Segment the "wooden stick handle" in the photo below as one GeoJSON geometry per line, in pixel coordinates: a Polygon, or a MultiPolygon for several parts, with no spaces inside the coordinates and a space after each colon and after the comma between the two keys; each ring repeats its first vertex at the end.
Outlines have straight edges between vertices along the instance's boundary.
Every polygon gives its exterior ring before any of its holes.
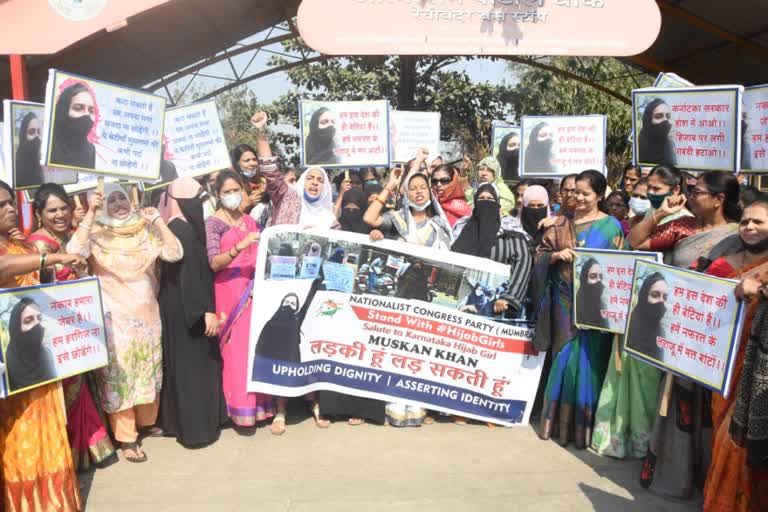
{"type": "Polygon", "coordinates": [[[666,373],[664,381],[664,387],[660,403],[659,410],[659,415],[663,417],[667,417],[674,378],[673,374],[666,373]]]}
{"type": "Polygon", "coordinates": [[[614,339],[614,345],[615,349],[614,352],[615,362],[615,366],[617,373],[621,373],[622,369],[621,351],[619,334],[615,334],[614,339]]]}
{"type": "Polygon", "coordinates": [[[79,194],[75,194],[74,197],[74,202],[77,209],[81,209],[82,207],[82,203],[80,199],[79,194]]]}
{"type": "Polygon", "coordinates": [[[100,175],[97,179],[97,190],[100,194],[104,195],[104,177],[100,175]]]}
{"type": "Polygon", "coordinates": [[[131,187],[131,192],[132,202],[134,206],[134,207],[138,207],[139,204],[138,187],[135,185],[131,187]]]}

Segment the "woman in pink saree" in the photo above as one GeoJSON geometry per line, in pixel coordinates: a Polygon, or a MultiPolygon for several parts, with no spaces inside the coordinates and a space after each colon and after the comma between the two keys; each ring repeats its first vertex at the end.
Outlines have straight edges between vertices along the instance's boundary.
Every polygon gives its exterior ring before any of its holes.
{"type": "Polygon", "coordinates": [[[229,416],[237,427],[250,428],[274,415],[274,406],[272,396],[246,392],[248,369],[249,339],[253,287],[260,226],[249,216],[242,212],[241,207],[247,198],[240,177],[229,171],[222,171],[217,178],[214,189],[218,199],[219,208],[206,222],[207,251],[210,265],[215,274],[214,283],[217,315],[224,318],[219,336],[223,361],[223,387],[229,416]]]}

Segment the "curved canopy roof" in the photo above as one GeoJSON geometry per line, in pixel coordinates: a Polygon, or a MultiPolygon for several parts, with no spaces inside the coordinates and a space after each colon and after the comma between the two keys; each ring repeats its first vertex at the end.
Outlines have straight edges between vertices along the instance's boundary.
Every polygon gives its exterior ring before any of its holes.
{"type": "MultiPolygon", "coordinates": [[[[271,26],[294,17],[300,0],[171,0],[127,19],[127,25],[111,31],[101,30],[52,55],[31,56],[27,59],[30,100],[42,100],[48,69],[52,67],[128,86],[141,87],[172,75],[179,70],[231,49],[238,42],[271,26]]],[[[717,84],[734,83],[748,85],[768,83],[768,19],[765,15],[765,0],[740,0],[736,2],[717,0],[657,0],[662,13],[662,29],[655,44],[643,54],[623,60],[650,72],[674,72],[696,84],[717,84]]],[[[0,63],[0,97],[10,97],[10,76],[7,57],[0,57],[6,64],[0,63]]],[[[0,0],[0,8],[5,1],[29,1],[25,0],[0,0]]],[[[38,33],[44,37],[45,28],[38,33]]]]}

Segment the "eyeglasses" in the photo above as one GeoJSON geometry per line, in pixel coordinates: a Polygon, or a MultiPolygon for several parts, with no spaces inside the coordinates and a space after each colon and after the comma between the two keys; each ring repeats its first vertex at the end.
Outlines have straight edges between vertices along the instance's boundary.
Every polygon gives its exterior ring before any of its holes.
{"type": "Polygon", "coordinates": [[[570,188],[566,189],[561,189],[561,193],[564,195],[575,195],[576,191],[576,189],[574,188],[570,188]]]}
{"type": "Polygon", "coordinates": [[[689,194],[691,197],[696,198],[703,195],[711,195],[709,196],[715,195],[711,193],[711,192],[699,189],[693,189],[689,194]]]}
{"type": "Polygon", "coordinates": [[[433,186],[438,184],[447,185],[451,183],[452,179],[453,178],[449,178],[445,177],[446,178],[433,178],[431,179],[431,183],[433,186]]]}

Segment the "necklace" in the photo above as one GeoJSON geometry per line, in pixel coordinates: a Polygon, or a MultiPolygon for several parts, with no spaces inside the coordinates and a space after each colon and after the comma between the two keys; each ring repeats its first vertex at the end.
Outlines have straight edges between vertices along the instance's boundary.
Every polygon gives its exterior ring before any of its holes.
{"type": "Polygon", "coordinates": [[[581,224],[593,221],[599,216],[600,212],[601,211],[597,210],[592,214],[590,219],[588,216],[585,216],[580,218],[576,218],[573,220],[578,221],[577,224],[581,224]]]}
{"type": "Polygon", "coordinates": [[[48,234],[50,238],[56,242],[59,246],[60,247],[62,247],[64,243],[63,239],[54,234],[52,231],[45,227],[43,227],[43,230],[48,234]]]}
{"type": "Polygon", "coordinates": [[[222,212],[223,211],[227,218],[227,222],[231,227],[236,228],[242,228],[244,225],[243,213],[239,220],[235,221],[229,212],[226,208],[222,208],[222,212]]]}

